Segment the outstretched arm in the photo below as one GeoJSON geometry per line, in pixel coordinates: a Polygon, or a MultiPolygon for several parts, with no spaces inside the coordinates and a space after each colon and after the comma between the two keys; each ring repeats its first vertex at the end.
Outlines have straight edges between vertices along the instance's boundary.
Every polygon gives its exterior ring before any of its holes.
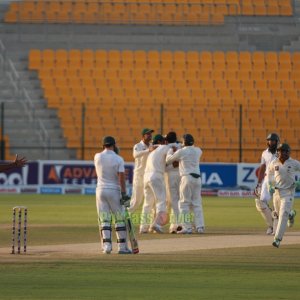
{"type": "Polygon", "coordinates": [[[176,148],[171,148],[168,152],[167,154],[166,161],[167,164],[173,163],[174,161],[178,161],[180,158],[181,153],[181,149],[177,150],[176,148]]]}
{"type": "Polygon", "coordinates": [[[26,165],[27,161],[28,160],[24,157],[23,157],[19,159],[17,154],[16,157],[14,161],[6,164],[0,165],[0,172],[4,172],[8,170],[16,168],[23,167],[26,165]]]}

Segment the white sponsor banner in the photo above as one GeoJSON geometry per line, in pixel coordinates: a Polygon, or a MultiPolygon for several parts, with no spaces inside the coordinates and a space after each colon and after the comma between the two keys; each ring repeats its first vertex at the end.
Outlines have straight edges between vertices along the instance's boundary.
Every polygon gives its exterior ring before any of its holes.
{"type": "Polygon", "coordinates": [[[237,185],[241,187],[246,187],[252,189],[253,191],[257,184],[257,171],[260,165],[261,164],[245,163],[240,163],[236,165],[238,166],[237,170],[237,185]]]}
{"type": "Polygon", "coordinates": [[[219,190],[217,195],[219,196],[217,197],[231,197],[229,198],[236,197],[255,197],[254,193],[251,189],[251,191],[243,190],[219,190]]]}

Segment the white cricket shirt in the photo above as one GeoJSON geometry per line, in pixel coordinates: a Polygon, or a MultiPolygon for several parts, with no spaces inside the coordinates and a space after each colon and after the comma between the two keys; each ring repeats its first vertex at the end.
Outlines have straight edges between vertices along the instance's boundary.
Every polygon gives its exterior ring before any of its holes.
{"type": "Polygon", "coordinates": [[[268,173],[268,182],[276,181],[275,182],[275,187],[279,189],[288,189],[293,188],[293,187],[295,180],[296,173],[300,171],[300,162],[291,158],[288,159],[282,164],[278,158],[274,160],[269,164],[268,173]]]}
{"type": "Polygon", "coordinates": [[[267,149],[262,152],[261,161],[261,165],[265,164],[266,166],[266,172],[267,174],[268,167],[271,161],[275,160],[278,157],[276,151],[274,154],[269,151],[269,149],[267,149]]]}
{"type": "Polygon", "coordinates": [[[143,175],[145,170],[147,159],[150,153],[149,150],[149,146],[147,145],[142,141],[138,142],[133,148],[133,158],[135,159],[135,163],[134,170],[135,176],[138,175],[143,175]]]}
{"type": "Polygon", "coordinates": [[[181,149],[178,150],[174,153],[173,149],[170,149],[167,155],[167,156],[166,160],[167,164],[172,162],[175,161],[179,161],[179,170],[180,176],[188,175],[188,174],[192,173],[199,174],[200,176],[199,161],[202,154],[202,150],[200,148],[193,146],[186,146],[181,149]]]}
{"type": "MultiPolygon", "coordinates": [[[[166,165],[166,172],[168,173],[170,172],[179,173],[179,169],[178,167],[176,168],[173,167],[172,163],[170,163],[166,165]]],[[[171,147],[176,147],[177,150],[182,148],[182,144],[180,143],[170,143],[172,144],[167,144],[171,147]]]]}
{"type": "Polygon", "coordinates": [[[116,189],[120,190],[120,186],[118,173],[125,173],[124,162],[123,158],[116,154],[114,151],[105,149],[101,153],[97,153],[94,158],[94,163],[96,171],[97,177],[97,187],[105,188],[110,189],[116,189]]]}
{"type": "Polygon", "coordinates": [[[166,166],[166,156],[171,144],[167,145],[160,145],[154,150],[149,154],[146,165],[145,172],[146,173],[159,173],[163,174],[165,172],[166,166]]]}

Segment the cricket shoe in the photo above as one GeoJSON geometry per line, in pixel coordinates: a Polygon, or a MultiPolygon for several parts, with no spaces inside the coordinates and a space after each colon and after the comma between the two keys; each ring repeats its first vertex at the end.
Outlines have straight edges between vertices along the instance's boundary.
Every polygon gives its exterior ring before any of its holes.
{"type": "Polygon", "coordinates": [[[176,230],[177,230],[177,232],[182,230],[184,228],[180,225],[179,225],[176,230]]]}
{"type": "Polygon", "coordinates": [[[141,234],[145,234],[149,233],[149,227],[145,227],[141,226],[139,232],[141,234]]]}
{"type": "Polygon", "coordinates": [[[118,252],[118,254],[132,254],[132,251],[130,249],[126,248],[124,249],[120,249],[118,252]]]}
{"type": "Polygon", "coordinates": [[[178,233],[177,232],[177,230],[178,226],[176,225],[171,225],[169,229],[169,233],[174,234],[178,233]]]}
{"type": "Polygon", "coordinates": [[[274,247],[279,248],[281,240],[277,238],[275,238],[272,244],[274,247]]]}
{"type": "Polygon", "coordinates": [[[272,235],[273,233],[273,227],[268,227],[266,233],[268,235],[272,235]]]}
{"type": "Polygon", "coordinates": [[[205,231],[204,227],[197,227],[196,229],[196,233],[201,234],[203,234],[205,231]]]}
{"type": "Polygon", "coordinates": [[[112,245],[110,244],[104,244],[102,250],[103,253],[106,254],[110,254],[112,251],[112,245]]]}
{"type": "Polygon", "coordinates": [[[177,234],[192,234],[192,229],[190,228],[183,228],[182,230],[178,231],[177,230],[177,234]]]}
{"type": "Polygon", "coordinates": [[[289,214],[288,223],[287,222],[288,227],[292,227],[294,224],[296,214],[296,210],[291,210],[289,214]]]}

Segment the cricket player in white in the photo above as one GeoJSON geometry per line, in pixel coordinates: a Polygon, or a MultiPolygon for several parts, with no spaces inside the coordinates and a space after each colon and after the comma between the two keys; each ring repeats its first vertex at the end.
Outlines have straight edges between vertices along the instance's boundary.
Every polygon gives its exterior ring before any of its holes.
{"type": "MultiPolygon", "coordinates": [[[[166,177],[167,199],[167,203],[171,208],[170,224],[169,233],[176,233],[179,226],[179,214],[180,184],[179,164],[176,160],[172,163],[167,164],[166,169],[166,177]]],[[[176,147],[178,149],[182,148],[181,143],[177,142],[177,137],[175,132],[169,132],[166,136],[166,144],[172,144],[172,147],[176,147]]]]}
{"type": "Polygon", "coordinates": [[[167,164],[175,161],[179,161],[179,172],[181,177],[180,188],[180,200],[179,205],[180,215],[180,219],[183,229],[177,233],[187,234],[192,233],[192,229],[190,208],[192,208],[194,215],[194,222],[197,233],[204,233],[204,220],[201,193],[201,178],[199,166],[199,161],[203,151],[199,148],[194,146],[194,140],[193,136],[189,134],[185,134],[183,137],[183,148],[178,150],[174,147],[168,152],[166,160],[167,164]]]}
{"type": "Polygon", "coordinates": [[[103,151],[95,155],[94,161],[97,177],[96,198],[96,202],[99,224],[99,228],[102,241],[102,247],[103,253],[110,254],[112,250],[112,244],[111,233],[112,229],[111,222],[113,216],[115,220],[115,228],[117,237],[118,251],[119,254],[130,254],[131,252],[127,246],[127,234],[124,215],[124,207],[120,204],[120,199],[124,200],[128,200],[129,198],[126,194],[124,161],[123,158],[116,154],[117,150],[115,139],[110,136],[103,137],[103,151]]]}
{"type": "Polygon", "coordinates": [[[144,128],[141,133],[142,133],[142,140],[133,147],[133,156],[135,160],[133,179],[132,189],[132,193],[130,206],[128,209],[129,212],[134,212],[142,205],[144,197],[144,175],[147,159],[151,149],[150,144],[154,130],[146,128],[144,128]]]}
{"type": "Polygon", "coordinates": [[[163,233],[162,227],[167,221],[166,189],[165,184],[164,176],[166,164],[166,157],[167,153],[170,148],[170,145],[164,145],[165,141],[162,135],[158,134],[153,138],[153,142],[154,148],[148,157],[144,177],[144,190],[145,200],[143,206],[141,218],[140,233],[146,233],[153,230],[159,233],[163,233]],[[152,223],[153,217],[153,206],[155,209],[155,219],[152,223]]]}
{"type": "Polygon", "coordinates": [[[256,187],[254,191],[257,197],[255,200],[256,208],[260,212],[268,227],[266,233],[269,235],[273,234],[276,230],[278,220],[278,216],[274,213],[272,215],[272,211],[269,205],[269,203],[272,197],[270,194],[268,189],[267,172],[270,162],[277,158],[277,154],[276,150],[279,143],[279,136],[275,133],[270,133],[266,139],[268,148],[263,151],[261,158],[261,164],[258,173],[258,182],[256,187]]]}
{"type": "Polygon", "coordinates": [[[300,181],[295,181],[295,176],[297,172],[300,172],[300,162],[291,158],[290,157],[290,152],[291,150],[289,145],[285,143],[279,145],[277,149],[279,157],[271,162],[268,168],[268,175],[267,179],[268,181],[269,191],[272,195],[274,192],[274,202],[275,210],[278,214],[279,218],[278,225],[275,234],[274,240],[272,244],[273,246],[278,248],[285,232],[287,224],[289,219],[293,224],[296,212],[292,210],[293,203],[294,199],[295,187],[300,185],[300,181]]]}

